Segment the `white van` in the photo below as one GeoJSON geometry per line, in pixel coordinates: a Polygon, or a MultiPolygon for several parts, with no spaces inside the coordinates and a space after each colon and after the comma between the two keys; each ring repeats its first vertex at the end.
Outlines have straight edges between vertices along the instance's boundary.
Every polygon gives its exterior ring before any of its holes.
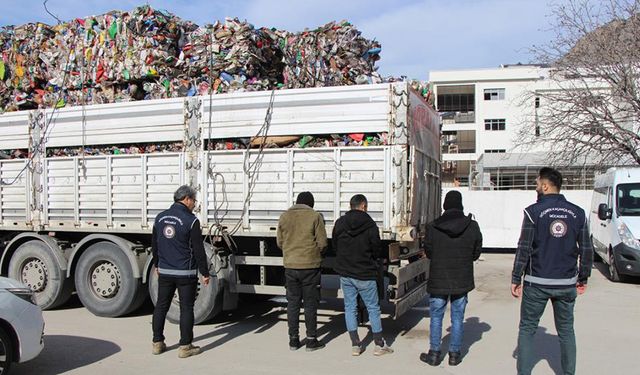
{"type": "Polygon", "coordinates": [[[618,167],[611,168],[604,174],[597,177],[595,181],[589,221],[591,234],[596,258],[600,257],[609,267],[609,273],[612,281],[619,281],[627,276],[640,276],[640,167],[618,167]]]}

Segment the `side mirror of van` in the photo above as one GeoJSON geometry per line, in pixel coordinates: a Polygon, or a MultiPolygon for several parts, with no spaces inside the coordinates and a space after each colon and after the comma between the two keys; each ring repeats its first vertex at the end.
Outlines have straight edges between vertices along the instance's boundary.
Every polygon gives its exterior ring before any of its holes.
{"type": "Polygon", "coordinates": [[[611,218],[612,212],[605,203],[601,203],[598,207],[598,218],[603,221],[611,218]]]}

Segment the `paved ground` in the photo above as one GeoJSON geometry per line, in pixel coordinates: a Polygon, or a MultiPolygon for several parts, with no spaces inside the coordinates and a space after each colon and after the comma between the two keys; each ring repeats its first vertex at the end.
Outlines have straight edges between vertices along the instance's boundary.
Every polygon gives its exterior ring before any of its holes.
{"type": "MultiPolygon", "coordinates": [[[[437,368],[430,367],[418,360],[419,353],[428,347],[428,310],[425,305],[418,306],[397,322],[387,319],[383,323],[388,340],[396,350],[394,354],[378,358],[373,356],[372,343],[361,357],[351,357],[349,340],[344,328],[343,317],[338,300],[324,302],[319,313],[319,330],[328,347],[318,352],[308,353],[303,350],[290,352],[287,345],[286,314],[283,303],[276,301],[247,304],[233,314],[216,318],[213,323],[195,327],[195,342],[206,351],[199,356],[187,359],[177,359],[177,326],[167,324],[167,340],[171,350],[160,356],[151,356],[150,305],[130,317],[115,319],[94,317],[76,301],[71,301],[65,309],[45,312],[46,328],[45,349],[37,359],[15,367],[14,375],[83,374],[206,374],[358,374],[515,374],[515,361],[513,354],[516,342],[519,304],[509,293],[510,271],[513,255],[488,254],[476,266],[477,289],[470,294],[466,317],[464,346],[467,352],[463,363],[457,367],[449,367],[445,362],[437,368]]],[[[608,281],[598,267],[594,271],[587,293],[579,298],[576,308],[576,332],[578,340],[578,374],[638,374],[636,358],[640,336],[640,284],[615,284],[608,281]]],[[[551,309],[547,309],[537,336],[539,360],[533,374],[560,374],[558,347],[551,309]]],[[[361,336],[365,336],[366,328],[360,328],[361,336]]]]}

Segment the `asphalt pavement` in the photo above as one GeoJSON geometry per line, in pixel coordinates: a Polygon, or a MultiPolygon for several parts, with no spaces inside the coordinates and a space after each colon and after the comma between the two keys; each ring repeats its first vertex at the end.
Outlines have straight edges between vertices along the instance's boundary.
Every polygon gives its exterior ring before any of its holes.
{"type": "MultiPolygon", "coordinates": [[[[420,353],[428,349],[428,309],[426,301],[395,321],[385,315],[383,321],[385,337],[396,353],[374,358],[372,338],[366,327],[359,328],[360,335],[368,345],[361,357],[352,357],[350,341],[345,329],[341,300],[334,299],[323,301],[319,311],[319,337],[328,347],[315,352],[290,351],[288,345],[285,301],[278,297],[268,301],[246,300],[235,312],[222,314],[207,324],[196,326],[194,344],[202,346],[204,352],[198,356],[185,359],[177,358],[178,326],[168,323],[165,330],[169,351],[157,357],[151,354],[151,307],[150,302],[130,316],[119,318],[102,318],[94,316],[81,306],[75,297],[61,309],[45,312],[46,331],[44,351],[35,360],[14,367],[12,375],[87,374],[305,374],[469,374],[478,375],[515,374],[515,351],[520,302],[510,295],[509,288],[513,254],[485,254],[482,261],[476,263],[476,288],[469,296],[469,302],[465,316],[464,359],[458,367],[449,367],[446,360],[438,367],[430,367],[418,359],[420,353]]],[[[613,283],[606,279],[606,268],[601,264],[595,264],[586,294],[578,298],[575,315],[578,356],[577,374],[640,374],[635,358],[640,340],[640,282],[613,283]]],[[[561,374],[559,347],[551,309],[548,305],[536,336],[538,361],[533,374],[561,374]]],[[[448,317],[444,323],[444,349],[448,340],[448,317]]],[[[390,306],[385,306],[384,311],[390,311],[390,306]]],[[[301,334],[304,329],[301,316],[301,334]]]]}

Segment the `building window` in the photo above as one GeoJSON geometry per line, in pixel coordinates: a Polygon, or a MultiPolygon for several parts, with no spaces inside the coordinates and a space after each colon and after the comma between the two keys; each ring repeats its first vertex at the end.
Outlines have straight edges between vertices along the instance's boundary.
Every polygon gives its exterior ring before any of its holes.
{"type": "Polygon", "coordinates": [[[438,112],[470,112],[474,111],[474,94],[442,94],[437,96],[438,112]]]}
{"type": "Polygon", "coordinates": [[[507,151],[504,149],[485,149],[484,152],[487,153],[504,153],[507,151]]]}
{"type": "Polygon", "coordinates": [[[490,101],[497,100],[504,100],[505,98],[505,89],[503,88],[499,88],[495,89],[485,89],[484,92],[484,99],[485,101],[490,100],[490,101]]]}
{"type": "Polygon", "coordinates": [[[484,120],[485,126],[485,130],[496,131],[501,131],[505,130],[506,123],[506,119],[486,119],[484,120]]]}

